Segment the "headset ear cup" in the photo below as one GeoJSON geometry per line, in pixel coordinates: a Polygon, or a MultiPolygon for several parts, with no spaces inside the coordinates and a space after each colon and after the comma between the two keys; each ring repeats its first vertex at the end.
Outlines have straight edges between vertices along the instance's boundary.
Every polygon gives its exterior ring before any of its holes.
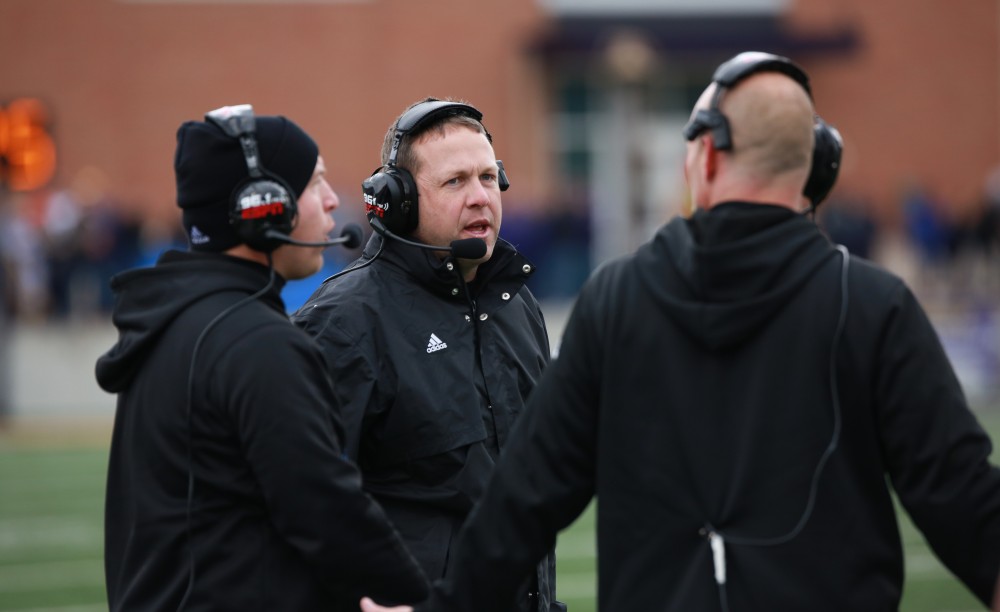
{"type": "Polygon", "coordinates": [[[230,223],[242,241],[256,251],[271,252],[283,243],[268,236],[268,232],[276,232],[288,236],[293,229],[297,211],[297,203],[289,188],[279,177],[268,176],[264,178],[252,178],[238,185],[232,195],[230,205],[230,223]]]}
{"type": "Polygon", "coordinates": [[[416,229],[418,222],[418,200],[416,186],[411,174],[407,170],[392,166],[377,171],[362,183],[366,212],[370,225],[373,217],[377,217],[384,228],[398,235],[408,235],[416,229]]]}
{"type": "Polygon", "coordinates": [[[814,132],[815,140],[812,163],[809,177],[804,188],[803,193],[810,201],[814,210],[824,200],[835,185],[839,173],[843,148],[843,140],[838,130],[825,122],[817,116],[814,123],[814,132]]]}
{"type": "Polygon", "coordinates": [[[397,181],[401,196],[401,200],[398,212],[389,222],[397,226],[398,230],[389,229],[400,235],[407,235],[416,230],[418,223],[418,191],[414,180],[409,171],[403,168],[394,167],[390,169],[397,181]]]}

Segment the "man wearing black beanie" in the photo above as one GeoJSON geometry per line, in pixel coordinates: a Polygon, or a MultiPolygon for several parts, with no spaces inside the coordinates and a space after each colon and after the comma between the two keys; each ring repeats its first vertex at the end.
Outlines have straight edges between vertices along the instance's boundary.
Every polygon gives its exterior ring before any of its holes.
{"type": "Polygon", "coordinates": [[[340,203],[324,177],[325,167],[314,140],[293,122],[281,116],[254,117],[249,106],[223,108],[208,114],[205,122],[185,122],[178,130],[175,163],[177,197],[190,243],[189,252],[169,251],[152,268],[131,270],[111,280],[116,299],[113,321],[119,330],[119,341],[97,361],[96,378],[104,390],[118,394],[106,496],[105,569],[110,610],[354,610],[362,593],[377,592],[390,601],[410,601],[426,595],[427,580],[378,505],[361,490],[358,469],[343,457],[339,417],[332,412],[333,389],[319,352],[309,337],[289,322],[279,293],[286,280],[307,277],[322,268],[322,243],[335,224],[330,214],[340,203]]]}

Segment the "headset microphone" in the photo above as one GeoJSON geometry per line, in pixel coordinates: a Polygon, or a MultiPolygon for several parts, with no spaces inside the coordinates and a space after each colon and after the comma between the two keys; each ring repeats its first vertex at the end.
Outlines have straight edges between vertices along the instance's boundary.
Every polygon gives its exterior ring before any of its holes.
{"type": "Polygon", "coordinates": [[[471,238],[452,241],[449,246],[442,246],[428,245],[403,238],[388,230],[382,222],[376,216],[371,216],[369,221],[374,230],[381,235],[408,245],[429,250],[450,252],[452,256],[461,259],[479,259],[485,256],[487,252],[487,246],[484,240],[477,238],[471,238]]]}
{"type": "Polygon", "coordinates": [[[485,256],[487,252],[487,246],[484,240],[476,238],[470,238],[453,241],[450,244],[451,254],[455,257],[461,259],[479,259],[485,256]]]}
{"type": "Polygon", "coordinates": [[[357,224],[352,223],[345,226],[338,238],[326,241],[314,242],[306,242],[293,239],[286,234],[273,230],[267,230],[264,236],[268,239],[297,246],[314,247],[325,247],[341,245],[349,249],[354,249],[361,245],[363,238],[363,233],[361,227],[357,224]]]}

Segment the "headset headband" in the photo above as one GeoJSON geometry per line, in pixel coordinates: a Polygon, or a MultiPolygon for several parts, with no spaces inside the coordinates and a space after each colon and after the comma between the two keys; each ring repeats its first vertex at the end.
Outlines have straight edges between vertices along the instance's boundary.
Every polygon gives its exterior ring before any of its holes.
{"type": "MultiPolygon", "coordinates": [[[[389,235],[385,232],[404,237],[414,231],[418,225],[418,188],[408,169],[397,167],[396,163],[399,149],[404,137],[416,135],[432,126],[453,116],[467,117],[477,122],[490,143],[493,139],[482,123],[482,113],[477,109],[465,103],[439,100],[431,100],[415,104],[401,115],[392,128],[392,145],[385,164],[381,166],[367,179],[361,182],[367,219],[377,233],[389,235]]],[[[506,191],[510,185],[502,161],[496,160],[498,170],[497,181],[500,191],[506,191]]]]}
{"type": "MultiPolygon", "coordinates": [[[[398,150],[402,140],[407,134],[418,132],[424,127],[433,123],[447,116],[468,116],[481,124],[483,115],[479,110],[467,104],[439,100],[417,104],[404,113],[398,120],[394,129],[393,143],[386,166],[395,166],[398,150]]],[[[492,142],[492,136],[483,128],[489,141],[492,142]]]]}
{"type": "Polygon", "coordinates": [[[812,98],[812,95],[809,78],[803,70],[789,59],[784,57],[762,52],[744,52],[719,66],[713,76],[713,81],[726,88],[731,88],[742,79],[759,72],[777,72],[785,74],[800,84],[812,98]]]}
{"type": "Polygon", "coordinates": [[[719,104],[723,93],[751,75],[763,72],[777,72],[785,75],[796,81],[812,99],[812,94],[808,76],[803,70],[787,58],[763,52],[743,52],[718,67],[713,75],[712,80],[717,86],[711,98],[708,109],[698,111],[689,123],[685,126],[683,134],[688,141],[693,140],[707,130],[712,130],[716,146],[719,150],[729,150],[732,146],[728,122],[719,109],[719,104]]]}
{"type": "Polygon", "coordinates": [[[255,250],[269,252],[288,242],[288,235],[292,230],[297,212],[297,202],[292,189],[283,178],[268,171],[262,164],[256,134],[256,123],[253,107],[249,104],[222,107],[205,114],[205,121],[217,126],[226,136],[239,140],[249,176],[237,184],[230,197],[229,220],[241,240],[255,250]]]}
{"type": "Polygon", "coordinates": [[[218,127],[227,135],[240,141],[250,177],[257,178],[263,176],[255,133],[255,118],[252,107],[249,103],[240,105],[226,106],[206,113],[205,118],[218,127]]]}
{"type": "MultiPolygon", "coordinates": [[[[719,102],[724,91],[732,88],[742,80],[754,74],[762,72],[775,72],[783,74],[797,82],[812,100],[812,94],[809,79],[804,70],[787,58],[763,52],[743,52],[717,67],[712,79],[716,86],[707,109],[698,110],[683,129],[683,135],[689,142],[710,130],[715,148],[719,150],[731,150],[733,146],[729,123],[726,117],[719,109],[719,102]]],[[[811,201],[812,211],[825,199],[834,185],[838,176],[843,147],[843,141],[837,129],[825,123],[818,115],[814,115],[814,144],[811,168],[803,193],[811,201]]]]}

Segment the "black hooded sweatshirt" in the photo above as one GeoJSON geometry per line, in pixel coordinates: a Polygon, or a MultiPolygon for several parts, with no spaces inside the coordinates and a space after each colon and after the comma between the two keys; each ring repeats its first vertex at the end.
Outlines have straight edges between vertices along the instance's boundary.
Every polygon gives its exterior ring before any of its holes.
{"type": "Polygon", "coordinates": [[[153,268],[125,272],[111,281],[117,299],[113,319],[120,332],[118,343],[97,361],[96,376],[103,389],[119,394],[107,484],[105,538],[106,581],[110,610],[356,610],[361,596],[379,593],[389,602],[411,601],[426,594],[426,579],[379,508],[360,488],[358,470],[341,453],[338,422],[332,413],[333,391],[321,356],[311,339],[288,322],[279,292],[283,282],[278,276],[270,286],[267,267],[225,255],[167,252],[153,268]]]}
{"type": "Polygon", "coordinates": [[[495,610],[514,580],[597,495],[598,608],[613,612],[629,610],[711,611],[726,608],[732,612],[800,610],[897,610],[903,583],[903,555],[890,489],[894,489],[904,507],[944,564],[985,603],[990,601],[1000,566],[1000,471],[988,463],[992,445],[972,414],[933,328],[915,298],[899,279],[863,260],[842,255],[809,219],[778,206],[733,202],[667,224],[634,254],[598,269],[582,290],[564,333],[560,352],[534,391],[487,491],[463,530],[455,550],[454,573],[419,610],[495,610]]]}

